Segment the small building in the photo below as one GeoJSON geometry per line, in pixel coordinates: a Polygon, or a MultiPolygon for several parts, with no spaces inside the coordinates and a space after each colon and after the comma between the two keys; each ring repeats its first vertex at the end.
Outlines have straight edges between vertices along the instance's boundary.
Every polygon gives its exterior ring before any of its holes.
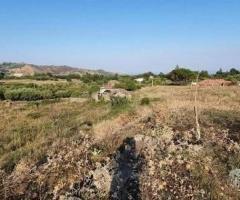
{"type": "Polygon", "coordinates": [[[150,75],[149,78],[150,80],[154,79],[154,76],[150,75]]]}
{"type": "Polygon", "coordinates": [[[142,83],[144,80],[144,78],[138,78],[133,80],[137,81],[135,82],[142,83]]]}

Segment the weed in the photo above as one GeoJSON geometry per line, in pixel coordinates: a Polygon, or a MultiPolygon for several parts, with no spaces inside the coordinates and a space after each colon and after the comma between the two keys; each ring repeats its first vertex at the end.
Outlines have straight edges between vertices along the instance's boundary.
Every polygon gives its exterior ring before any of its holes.
{"type": "Polygon", "coordinates": [[[149,105],[150,103],[150,99],[148,97],[144,97],[143,99],[142,97],[140,104],[143,105],[149,105]]]}

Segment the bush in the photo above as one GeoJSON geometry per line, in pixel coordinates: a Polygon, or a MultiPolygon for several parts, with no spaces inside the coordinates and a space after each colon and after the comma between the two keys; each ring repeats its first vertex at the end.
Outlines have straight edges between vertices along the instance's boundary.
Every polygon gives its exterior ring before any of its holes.
{"type": "Polygon", "coordinates": [[[52,91],[48,90],[42,90],[41,92],[41,96],[42,98],[40,99],[49,99],[53,98],[53,94],[52,91]]]}
{"type": "Polygon", "coordinates": [[[231,81],[235,84],[237,84],[240,80],[240,74],[236,74],[238,75],[230,75],[226,77],[226,80],[231,81]]]}
{"type": "Polygon", "coordinates": [[[41,84],[43,85],[30,84],[15,83],[11,84],[5,85],[0,86],[0,99],[9,99],[14,101],[21,100],[32,101],[36,100],[51,99],[58,98],[77,97],[82,96],[87,97],[89,96],[89,92],[91,92],[99,90],[99,86],[95,84],[88,85],[86,84],[76,84],[72,83],[62,84],[61,83],[57,84],[41,84]]]}
{"type": "Polygon", "coordinates": [[[1,72],[0,73],[0,79],[4,79],[5,75],[5,73],[1,72]]]}
{"type": "Polygon", "coordinates": [[[88,90],[89,94],[91,94],[95,92],[99,91],[100,87],[99,86],[94,84],[93,86],[92,84],[88,90]]]}
{"type": "Polygon", "coordinates": [[[24,89],[19,89],[20,95],[20,100],[24,100],[28,101],[42,99],[41,92],[37,90],[30,88],[22,88],[24,89]]]}
{"type": "Polygon", "coordinates": [[[177,67],[173,70],[168,74],[167,73],[167,78],[171,80],[171,81],[178,82],[186,83],[196,79],[197,75],[197,73],[188,69],[184,68],[181,68],[177,67]]]}
{"type": "Polygon", "coordinates": [[[55,97],[58,98],[66,98],[71,96],[71,92],[70,92],[66,90],[60,90],[55,92],[55,97]]]}
{"type": "Polygon", "coordinates": [[[37,119],[41,117],[41,114],[38,112],[31,112],[33,113],[29,113],[27,116],[33,119],[37,119]]]}
{"type": "Polygon", "coordinates": [[[51,91],[47,90],[43,90],[43,91],[37,89],[31,88],[20,88],[18,89],[12,89],[6,90],[6,92],[4,94],[5,98],[14,101],[22,100],[23,101],[31,101],[44,99],[48,99],[53,97],[51,91]]]}
{"type": "Polygon", "coordinates": [[[132,80],[128,79],[130,80],[125,80],[121,82],[120,83],[115,85],[116,88],[122,88],[129,91],[134,91],[141,88],[140,87],[134,80],[132,80]]]}
{"type": "Polygon", "coordinates": [[[121,97],[115,96],[117,97],[111,97],[111,105],[114,106],[120,106],[128,104],[128,99],[125,97],[121,97]]]}
{"type": "Polygon", "coordinates": [[[11,90],[8,90],[4,93],[5,99],[9,99],[14,101],[19,100],[20,100],[20,94],[19,90],[22,90],[20,89],[15,89],[11,90]]]}
{"type": "Polygon", "coordinates": [[[141,103],[139,104],[144,105],[149,105],[150,103],[150,99],[147,97],[145,97],[141,99],[141,103]]]}

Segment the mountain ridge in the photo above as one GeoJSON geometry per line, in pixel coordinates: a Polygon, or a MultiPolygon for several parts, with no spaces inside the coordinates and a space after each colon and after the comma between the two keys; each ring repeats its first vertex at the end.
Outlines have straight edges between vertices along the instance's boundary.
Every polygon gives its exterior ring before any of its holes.
{"type": "Polygon", "coordinates": [[[49,73],[57,75],[65,75],[73,73],[84,74],[88,73],[93,74],[109,75],[113,75],[114,73],[106,71],[101,69],[93,70],[94,69],[81,68],[73,67],[65,65],[40,65],[24,63],[2,62],[4,63],[0,63],[0,72],[6,72],[4,73],[14,74],[18,73],[25,75],[32,75],[42,73],[44,74],[49,73]]]}

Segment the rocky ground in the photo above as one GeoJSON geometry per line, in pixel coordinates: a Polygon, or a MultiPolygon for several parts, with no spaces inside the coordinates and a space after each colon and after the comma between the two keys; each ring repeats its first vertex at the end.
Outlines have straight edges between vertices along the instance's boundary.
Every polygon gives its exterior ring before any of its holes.
{"type": "MultiPolygon", "coordinates": [[[[176,98],[185,94],[179,94],[174,97],[161,100],[148,106],[143,106],[134,111],[121,114],[111,119],[107,119],[96,124],[84,123],[84,127],[75,135],[69,139],[62,138],[50,144],[46,155],[36,162],[26,159],[19,162],[11,173],[1,170],[0,189],[0,196],[4,199],[59,199],[63,200],[98,199],[111,199],[115,200],[122,199],[162,200],[179,199],[222,199],[231,200],[240,199],[240,147],[239,132],[240,128],[238,112],[228,109],[237,107],[238,103],[230,103],[227,107],[222,99],[218,105],[222,105],[220,113],[213,110],[209,111],[203,110],[200,117],[201,137],[198,141],[194,123],[194,117],[188,109],[190,104],[179,102],[173,107],[176,98]]],[[[215,102],[210,107],[210,101],[205,101],[201,108],[212,108],[217,107],[215,102]]],[[[161,95],[164,96],[164,90],[161,95]]]]}

